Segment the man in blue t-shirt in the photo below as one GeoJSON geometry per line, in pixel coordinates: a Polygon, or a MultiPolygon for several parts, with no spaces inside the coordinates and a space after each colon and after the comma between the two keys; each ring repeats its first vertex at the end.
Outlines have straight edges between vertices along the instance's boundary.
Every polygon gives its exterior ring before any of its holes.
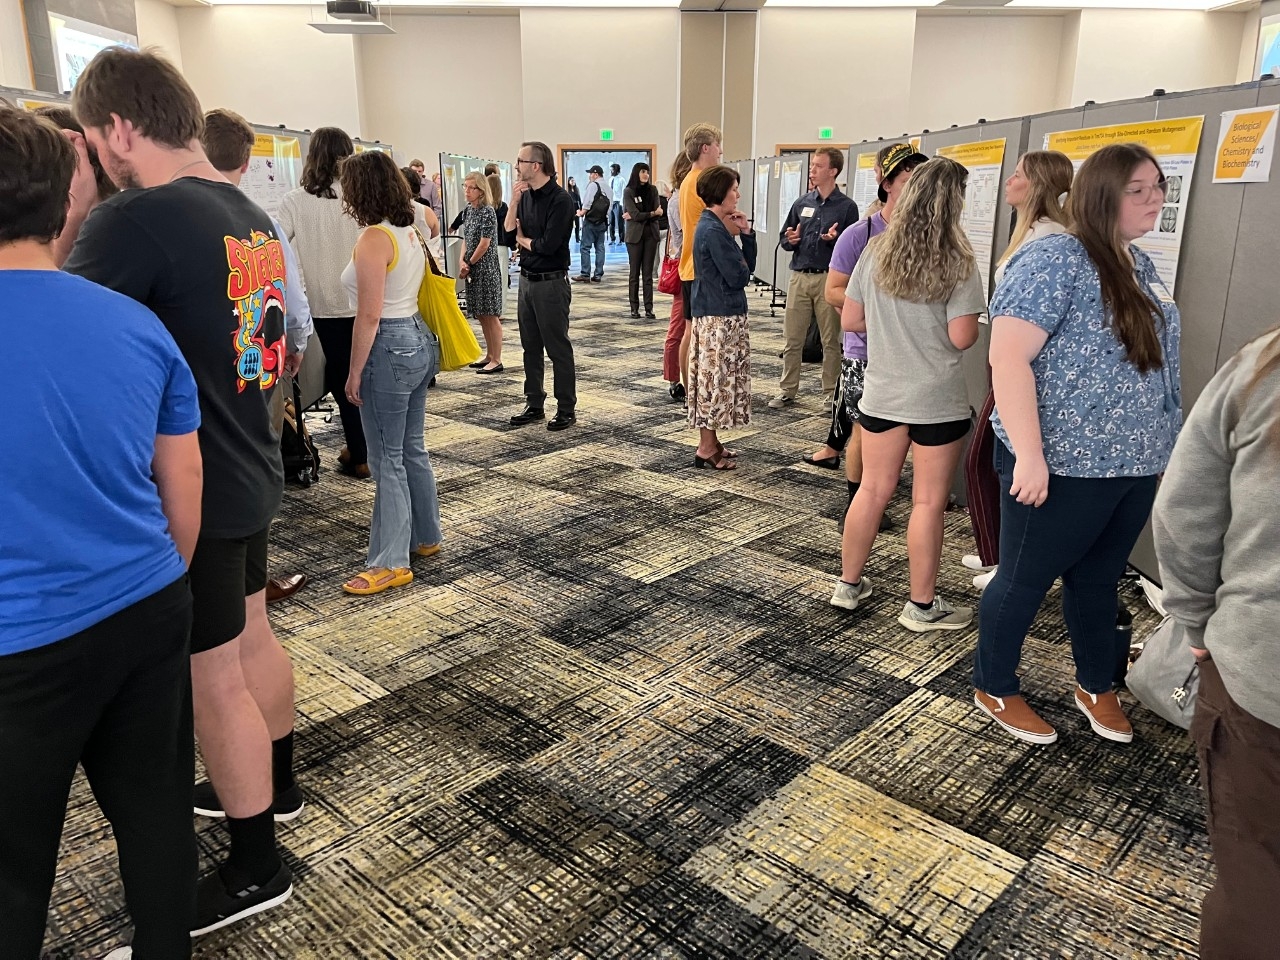
{"type": "Polygon", "coordinates": [[[174,341],[154,314],[133,300],[58,270],[52,244],[65,225],[69,192],[93,190],[93,174],[81,139],[74,144],[48,121],[19,111],[2,111],[0,123],[0,302],[31,336],[14,339],[0,390],[0,449],[37,451],[38,470],[8,461],[0,485],[0,903],[0,954],[25,960],[40,956],[68,795],[77,764],[82,764],[95,796],[114,829],[134,931],[136,959],[189,957],[197,857],[190,802],[194,766],[189,641],[193,606],[186,573],[201,526],[202,462],[197,438],[200,416],[196,384],[174,341]]]}

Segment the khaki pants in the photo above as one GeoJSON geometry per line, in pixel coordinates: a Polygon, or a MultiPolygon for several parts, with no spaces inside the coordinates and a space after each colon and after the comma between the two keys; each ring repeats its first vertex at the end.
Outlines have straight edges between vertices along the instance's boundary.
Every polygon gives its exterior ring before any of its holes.
{"type": "Polygon", "coordinates": [[[780,391],[783,396],[794,398],[798,393],[804,343],[812,317],[816,314],[823,347],[822,384],[824,396],[833,396],[840,375],[842,354],[842,340],[839,313],[823,298],[828,273],[811,273],[791,272],[787,302],[783,326],[784,337],[783,370],[780,382],[780,391]]]}

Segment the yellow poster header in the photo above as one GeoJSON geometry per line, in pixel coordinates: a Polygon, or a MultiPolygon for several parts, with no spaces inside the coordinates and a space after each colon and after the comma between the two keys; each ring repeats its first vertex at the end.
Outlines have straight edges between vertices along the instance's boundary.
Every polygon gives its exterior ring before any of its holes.
{"type": "Polygon", "coordinates": [[[999,166],[1003,163],[1006,141],[1002,138],[999,139],[961,144],[937,148],[936,155],[951,159],[966,167],[999,166]]]}
{"type": "Polygon", "coordinates": [[[257,133],[251,156],[260,157],[295,159],[301,159],[300,144],[298,138],[261,133],[257,133]]]}
{"type": "Polygon", "coordinates": [[[858,171],[870,170],[874,169],[876,153],[862,153],[857,155],[857,162],[856,166],[858,171]]]}
{"type": "Polygon", "coordinates": [[[1046,149],[1059,151],[1065,154],[1073,161],[1082,161],[1101,148],[1112,144],[1129,142],[1143,144],[1157,156],[1194,155],[1198,149],[1204,118],[1201,116],[1139,123],[1115,125],[1051,133],[1046,136],[1046,149]]]}

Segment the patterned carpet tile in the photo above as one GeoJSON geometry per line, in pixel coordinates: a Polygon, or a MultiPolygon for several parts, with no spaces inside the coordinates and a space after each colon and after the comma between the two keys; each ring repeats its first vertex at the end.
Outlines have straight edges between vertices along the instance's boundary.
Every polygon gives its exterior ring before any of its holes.
{"type": "MultiPolygon", "coordinates": [[[[971,665],[976,630],[914,635],[897,626],[909,579],[904,527],[910,508],[910,463],[889,510],[895,529],[878,537],[866,569],[876,593],[853,614],[827,604],[840,564],[839,520],[847,500],[844,475],[800,463],[827,434],[817,367],[806,365],[796,406],[769,411],[780,366],[781,322],[753,292],[753,422],[722,437],[743,464],[734,472],[693,469],[694,433],[665,389],[660,360],[667,322],[626,318],[625,268],[615,247],[602,285],[575,286],[572,332],[579,374],[578,425],[562,434],[508,423],[524,403],[516,325],[505,323],[507,374],[443,373],[429,397],[426,426],[440,493],[444,551],[414,562],[414,583],[377,597],[347,597],[340,584],[364,565],[374,485],[333,472],[341,425],[320,411],[308,417],[326,467],[317,485],[289,488],[272,534],[272,573],[307,572],[308,586],[271,610],[271,622],[294,661],[297,705],[296,771],[308,801],[302,817],[277,831],[296,889],[289,904],[197,942],[197,960],[710,960],[1141,960],[1194,957],[1198,906],[1212,878],[1193,751],[1183,734],[1130,703],[1136,742],[1120,747],[1093,736],[1071,702],[1071,654],[1056,592],[1044,604],[1025,647],[1022,674],[1029,699],[1062,732],[1059,744],[1036,749],[1003,736],[972,705],[971,665]]],[[[49,960],[96,960],[129,937],[112,836],[82,779],[75,781],[45,947],[49,960]]],[[[939,591],[959,605],[979,600],[959,557],[973,549],[967,514],[948,511],[939,591]]],[[[205,868],[226,857],[229,836],[222,822],[200,820],[196,835],[205,868]]],[[[1123,589],[1140,637],[1155,621],[1128,584],[1123,589]]]]}

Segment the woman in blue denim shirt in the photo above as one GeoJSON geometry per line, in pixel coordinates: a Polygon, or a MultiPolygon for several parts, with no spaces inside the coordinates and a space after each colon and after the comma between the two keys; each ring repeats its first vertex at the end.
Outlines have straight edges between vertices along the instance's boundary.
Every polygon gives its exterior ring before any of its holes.
{"type": "Polygon", "coordinates": [[[716,431],[750,424],[751,389],[748,308],[745,291],[756,263],[756,240],[746,216],[736,208],[740,197],[738,173],[732,168],[717,165],[702,172],[696,185],[698,196],[705,205],[691,241],[696,278],[692,283],[690,310],[691,324],[688,399],[688,423],[699,430],[699,442],[695,455],[696,468],[735,469],[735,453],[723,448],[716,431]]]}
{"type": "Polygon", "coordinates": [[[1099,737],[1129,743],[1133,732],[1112,689],[1118,581],[1153,505],[1158,476],[1165,469],[1181,424],[1178,310],[1149,257],[1132,243],[1156,227],[1167,185],[1155,157],[1142,145],[1120,144],[1103,148],[1084,162],[1070,194],[1071,233],[1042,239],[1015,254],[990,305],[993,327],[990,355],[996,403],[994,462],[1001,479],[1000,565],[981,602],[979,641],[974,671],[975,703],[1013,736],[1032,743],[1053,743],[1058,734],[1022,700],[1017,673],[1024,639],[1045,595],[1060,575],[1063,581],[1063,606],[1076,668],[1075,702],[1099,737]]]}
{"type": "Polygon", "coordinates": [[[388,154],[372,151],[349,158],[341,170],[342,199],[350,215],[364,228],[341,278],[354,306],[355,319],[346,396],[360,411],[369,451],[369,464],[376,487],[366,570],[343,584],[344,591],[361,596],[408,584],[413,578],[409,557],[438,554],[442,537],[436,484],[424,437],[425,407],[428,385],[439,369],[439,343],[418,312],[418,293],[427,263],[426,244],[415,228],[413,205],[408,186],[388,154]]]}

